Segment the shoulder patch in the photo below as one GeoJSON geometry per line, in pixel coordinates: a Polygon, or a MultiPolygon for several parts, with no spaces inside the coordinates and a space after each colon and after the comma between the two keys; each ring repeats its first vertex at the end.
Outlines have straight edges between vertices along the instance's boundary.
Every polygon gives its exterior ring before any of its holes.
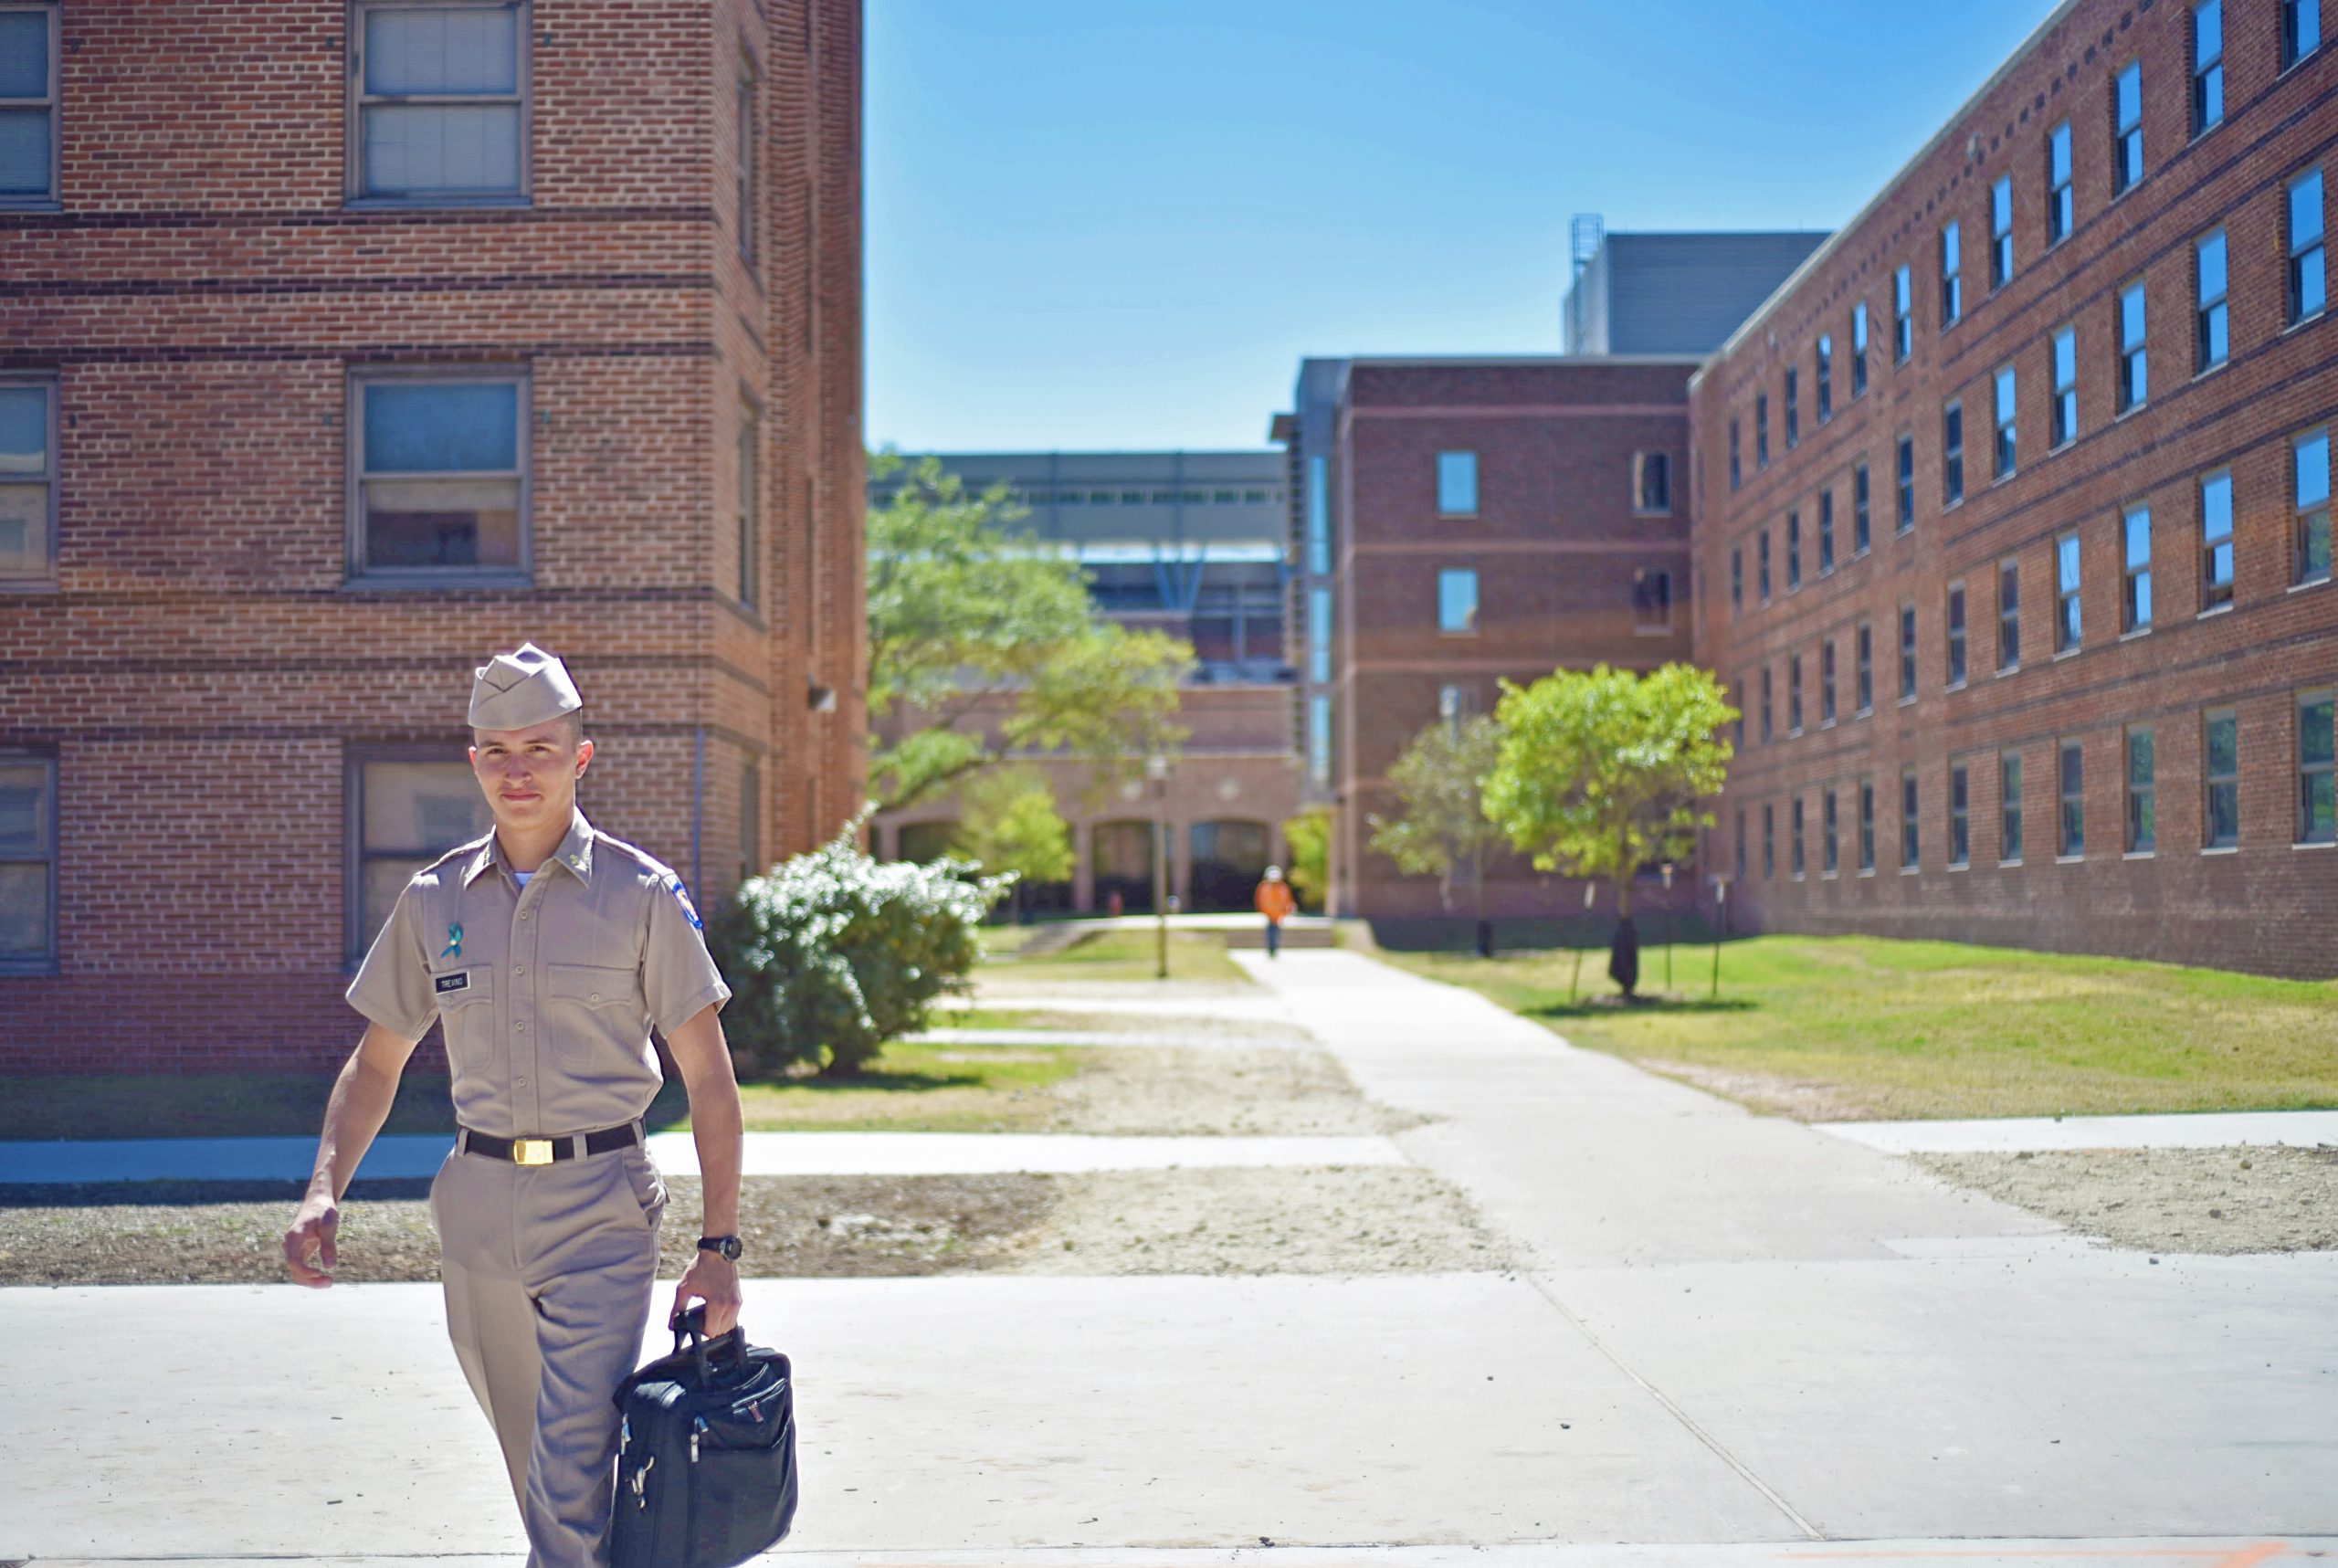
{"type": "Polygon", "coordinates": [[[686,917],[694,929],[703,931],[703,924],[679,876],[669,872],[664,879],[663,885],[676,896],[686,917]]]}

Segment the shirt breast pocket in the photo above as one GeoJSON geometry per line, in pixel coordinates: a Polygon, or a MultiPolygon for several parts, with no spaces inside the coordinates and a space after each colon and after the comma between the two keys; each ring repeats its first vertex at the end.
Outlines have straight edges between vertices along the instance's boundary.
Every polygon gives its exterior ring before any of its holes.
{"type": "Polygon", "coordinates": [[[552,1002],[582,1010],[594,1023],[609,1031],[629,1035],[640,1027],[647,1016],[644,997],[637,970],[587,965],[560,964],[546,967],[546,994],[552,1002]]]}
{"type": "Polygon", "coordinates": [[[466,1047],[480,1042],[492,1032],[494,973],[492,966],[481,965],[434,973],[430,976],[436,1007],[441,1019],[446,1046],[450,1052],[461,1054],[466,1047]]]}

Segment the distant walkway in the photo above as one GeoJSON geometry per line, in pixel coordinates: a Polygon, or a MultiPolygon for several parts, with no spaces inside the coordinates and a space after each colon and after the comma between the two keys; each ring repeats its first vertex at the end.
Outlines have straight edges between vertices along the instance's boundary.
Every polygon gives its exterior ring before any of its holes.
{"type": "Polygon", "coordinates": [[[1893,1153],[2050,1152],[2067,1150],[2206,1148],[2283,1145],[2297,1147],[2338,1145],[2338,1110],[2088,1116],[1984,1120],[1815,1123],[1817,1130],[1873,1148],[1893,1153]]]}
{"type": "MultiPolygon", "coordinates": [[[[1402,1164],[1406,1156],[1385,1137],[1135,1136],[829,1131],[746,1133],[743,1173],[750,1175],[898,1175],[1087,1172],[1200,1168],[1402,1164]]],[[[317,1141],[306,1136],[0,1142],[0,1184],[54,1184],[165,1180],[305,1181],[311,1169],[317,1141]]],[[[450,1148],[446,1136],[405,1134],[377,1138],[357,1173],[361,1181],[432,1177],[450,1148]]],[[[666,1174],[696,1174],[699,1169],[695,1143],[689,1132],[662,1132],[648,1139],[652,1156],[666,1174]]]]}

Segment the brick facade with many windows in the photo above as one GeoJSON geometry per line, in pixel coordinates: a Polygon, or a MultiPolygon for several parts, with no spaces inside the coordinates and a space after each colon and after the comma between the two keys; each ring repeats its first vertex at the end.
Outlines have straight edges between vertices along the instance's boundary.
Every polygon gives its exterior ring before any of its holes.
{"type": "Polygon", "coordinates": [[[858,803],[860,669],[859,11],[854,0],[437,5],[317,0],[175,5],[0,5],[0,75],[45,79],[46,172],[15,138],[0,157],[0,1070],[56,1071],[325,1066],[346,1052],[361,1024],[341,998],[348,972],[408,870],[479,827],[478,793],[462,761],[470,671],[490,652],[532,638],[568,658],[598,748],[580,796],[595,823],[679,868],[702,903],[722,899],[746,869],[831,834],[858,803]]]}
{"type": "Polygon", "coordinates": [[[2338,52],[2315,24],[2324,6],[2085,0],[2061,7],[1890,185],[1806,263],[1698,374],[1692,387],[1698,658],[1738,691],[1786,691],[1796,666],[1851,671],[1852,690],[1796,731],[1754,710],[1717,815],[1707,868],[1739,877],[1732,910],[1763,929],[1934,937],[2201,963],[2299,976],[2338,974],[2338,863],[2331,759],[2338,599],[2330,572],[2330,437],[2338,426],[2338,328],[2326,306],[2331,186],[2338,178],[2338,52]],[[1795,534],[1832,511],[1834,569],[1795,563],[1795,534]],[[1815,828],[1848,841],[1805,856],[1776,839],[1815,828]],[[1799,439],[1762,452],[1763,430],[1798,428],[1799,439]],[[1814,377],[1834,390],[1823,418],[1809,405],[1814,377]],[[1730,437],[1756,431],[1750,458],[1730,437]]]}

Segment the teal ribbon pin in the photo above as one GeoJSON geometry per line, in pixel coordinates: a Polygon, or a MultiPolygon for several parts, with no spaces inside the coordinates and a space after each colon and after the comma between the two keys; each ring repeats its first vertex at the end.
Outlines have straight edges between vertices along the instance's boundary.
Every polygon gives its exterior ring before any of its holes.
{"type": "Polygon", "coordinates": [[[463,927],[458,923],[450,923],[448,930],[448,944],[439,956],[458,956],[463,934],[463,927]]]}

